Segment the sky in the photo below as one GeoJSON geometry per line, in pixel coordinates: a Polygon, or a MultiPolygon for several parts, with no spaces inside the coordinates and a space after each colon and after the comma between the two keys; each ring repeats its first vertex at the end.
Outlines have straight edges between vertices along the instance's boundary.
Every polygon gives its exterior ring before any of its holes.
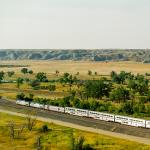
{"type": "Polygon", "coordinates": [[[130,48],[134,49],[143,48],[150,48],[150,0],[0,0],[0,49],[68,49],[95,49],[124,48],[122,49],[130,48]]]}

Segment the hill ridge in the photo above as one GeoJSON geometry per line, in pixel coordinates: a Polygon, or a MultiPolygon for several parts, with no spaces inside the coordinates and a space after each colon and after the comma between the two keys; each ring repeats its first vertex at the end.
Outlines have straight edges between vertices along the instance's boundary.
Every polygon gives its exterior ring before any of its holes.
{"type": "Polygon", "coordinates": [[[100,61],[133,61],[146,63],[150,63],[150,50],[148,49],[0,49],[0,60],[24,60],[28,59],[31,60],[81,60],[100,61]]]}

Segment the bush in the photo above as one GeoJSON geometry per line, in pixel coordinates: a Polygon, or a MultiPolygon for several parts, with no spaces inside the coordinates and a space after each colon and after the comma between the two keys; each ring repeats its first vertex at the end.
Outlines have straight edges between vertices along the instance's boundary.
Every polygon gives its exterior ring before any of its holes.
{"type": "Polygon", "coordinates": [[[44,124],[41,129],[41,131],[45,133],[46,132],[49,130],[48,127],[48,125],[46,124],[44,124]]]}
{"type": "Polygon", "coordinates": [[[147,94],[147,101],[150,102],[150,90],[147,94]]]}
{"type": "Polygon", "coordinates": [[[149,104],[146,108],[146,115],[147,113],[149,118],[150,116],[150,106],[149,104]]]}
{"type": "Polygon", "coordinates": [[[33,87],[34,88],[35,87],[39,87],[40,86],[40,82],[38,80],[35,80],[31,81],[29,85],[33,87]]]}
{"type": "Polygon", "coordinates": [[[146,76],[150,76],[150,73],[145,73],[146,76]]]}
{"type": "Polygon", "coordinates": [[[139,99],[139,103],[145,104],[144,103],[148,102],[148,98],[145,96],[139,96],[138,99],[139,99]]]}
{"type": "Polygon", "coordinates": [[[48,86],[40,86],[40,89],[48,89],[48,86]]]}
{"type": "Polygon", "coordinates": [[[16,99],[23,100],[25,99],[25,94],[23,93],[18,94],[16,95],[16,99]]]}
{"type": "Polygon", "coordinates": [[[133,106],[131,102],[126,102],[122,104],[121,107],[122,112],[124,112],[126,114],[133,114],[133,106]]]}
{"type": "Polygon", "coordinates": [[[94,148],[89,144],[87,144],[83,146],[83,150],[94,150],[94,148]]]}
{"type": "Polygon", "coordinates": [[[33,87],[33,90],[39,90],[40,88],[38,85],[37,87],[33,87]]]}
{"type": "Polygon", "coordinates": [[[48,87],[49,91],[55,91],[56,90],[56,86],[54,85],[49,85],[48,87]]]}
{"type": "Polygon", "coordinates": [[[117,109],[115,106],[111,105],[110,107],[109,105],[108,112],[110,113],[114,113],[118,110],[117,109]]]}

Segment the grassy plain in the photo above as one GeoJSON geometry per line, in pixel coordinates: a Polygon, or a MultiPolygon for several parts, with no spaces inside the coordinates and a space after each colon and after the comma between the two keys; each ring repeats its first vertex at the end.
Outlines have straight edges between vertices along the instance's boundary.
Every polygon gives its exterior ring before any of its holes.
{"type": "Polygon", "coordinates": [[[8,129],[7,124],[8,122],[13,120],[17,126],[25,123],[26,122],[25,118],[9,115],[4,113],[0,113],[0,149],[7,150],[21,150],[19,149],[27,150],[36,149],[35,144],[37,140],[38,137],[41,136],[41,144],[43,148],[44,149],[51,150],[49,149],[55,150],[59,149],[58,150],[62,149],[65,150],[69,150],[71,147],[71,138],[72,132],[75,139],[76,139],[82,135],[85,139],[85,144],[89,144],[96,149],[105,150],[149,150],[150,146],[145,145],[134,142],[129,141],[102,135],[89,132],[82,131],[62,126],[57,125],[52,123],[46,123],[39,121],[37,121],[35,126],[33,130],[29,132],[26,128],[19,138],[12,139],[10,138],[8,129]],[[52,129],[45,133],[42,133],[40,129],[45,124],[47,124],[49,129],[52,129]]]}
{"type": "MultiPolygon", "coordinates": [[[[150,64],[146,64],[133,62],[124,61],[120,62],[100,62],[82,61],[49,61],[41,60],[37,61],[29,60],[19,60],[15,61],[1,61],[1,64],[8,65],[6,64],[17,65],[29,65],[28,68],[33,70],[36,73],[40,71],[41,72],[45,72],[49,74],[52,78],[56,78],[55,73],[56,70],[59,70],[60,74],[67,72],[74,74],[75,74],[78,72],[80,72],[81,77],[83,77],[87,76],[87,71],[90,70],[93,72],[97,72],[100,75],[109,75],[112,70],[119,72],[123,70],[128,72],[144,74],[144,73],[149,72],[150,64]]],[[[10,68],[4,67],[0,69],[1,70],[7,71],[9,70],[13,70],[16,72],[20,73],[20,67],[16,67],[10,68]]]]}
{"type": "MultiPolygon", "coordinates": [[[[10,78],[6,75],[5,74],[5,79],[12,80],[16,80],[17,77],[20,77],[34,79],[37,72],[44,72],[46,73],[49,80],[59,79],[61,75],[65,72],[68,72],[72,74],[77,74],[75,73],[79,72],[79,74],[76,78],[85,79],[89,79],[98,78],[98,79],[103,76],[109,77],[111,71],[113,70],[117,72],[119,72],[123,70],[128,72],[144,74],[147,73],[145,72],[149,73],[150,64],[145,64],[133,62],[124,62],[126,61],[118,62],[101,62],[81,61],[48,61],[42,60],[38,61],[28,60],[17,60],[15,61],[1,61],[1,65],[24,65],[29,66],[26,68],[33,70],[34,73],[32,75],[30,74],[25,74],[25,75],[21,73],[21,68],[23,67],[4,67],[0,68],[0,71],[5,71],[3,72],[11,71],[15,71],[15,75],[14,76],[10,78]],[[87,74],[90,69],[93,73],[97,71],[98,75],[94,75],[90,76],[87,74]],[[61,73],[57,76],[55,72],[57,70],[61,73]]],[[[16,98],[16,94],[22,92],[26,94],[32,93],[38,97],[54,99],[56,98],[65,96],[65,92],[69,91],[69,87],[65,86],[63,86],[59,83],[55,84],[56,86],[56,91],[54,92],[50,92],[47,90],[34,90],[26,83],[20,86],[20,89],[17,88],[16,83],[4,83],[0,84],[0,96],[2,96],[6,97],[10,99],[14,99],[16,98]]],[[[41,85],[51,84],[49,83],[41,83],[41,85]]]]}

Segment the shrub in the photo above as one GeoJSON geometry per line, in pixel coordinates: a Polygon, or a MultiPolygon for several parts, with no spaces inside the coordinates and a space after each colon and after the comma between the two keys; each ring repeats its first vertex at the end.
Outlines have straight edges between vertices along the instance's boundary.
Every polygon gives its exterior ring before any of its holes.
{"type": "Polygon", "coordinates": [[[49,85],[48,87],[49,91],[55,91],[56,90],[56,86],[54,85],[49,85]]]}
{"type": "Polygon", "coordinates": [[[147,102],[148,100],[149,99],[145,96],[139,96],[138,99],[139,99],[139,103],[142,103],[143,104],[147,102]]]}
{"type": "Polygon", "coordinates": [[[48,127],[48,125],[46,124],[44,124],[41,129],[41,131],[45,133],[46,132],[49,130],[48,127]]]}

